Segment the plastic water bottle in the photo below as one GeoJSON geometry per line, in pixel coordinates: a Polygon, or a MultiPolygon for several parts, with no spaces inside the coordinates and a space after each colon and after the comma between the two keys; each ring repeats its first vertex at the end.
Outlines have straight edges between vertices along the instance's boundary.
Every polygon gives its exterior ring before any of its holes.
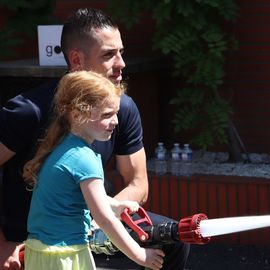
{"type": "Polygon", "coordinates": [[[158,175],[163,175],[167,173],[167,169],[166,152],[167,152],[165,146],[164,148],[164,144],[161,142],[159,142],[158,145],[155,150],[155,173],[158,175]]]}
{"type": "Polygon", "coordinates": [[[181,168],[180,168],[182,157],[182,151],[179,145],[179,143],[174,143],[174,145],[171,151],[171,174],[178,176],[181,174],[181,168]]]}
{"type": "Polygon", "coordinates": [[[184,144],[184,147],[182,153],[182,161],[181,170],[181,174],[185,176],[191,176],[192,174],[192,151],[189,146],[189,144],[184,144]]]}

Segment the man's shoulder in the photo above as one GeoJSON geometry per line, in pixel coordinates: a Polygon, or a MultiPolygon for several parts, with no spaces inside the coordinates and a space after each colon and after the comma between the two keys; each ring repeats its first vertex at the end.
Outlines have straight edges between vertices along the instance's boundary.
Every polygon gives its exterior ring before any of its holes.
{"type": "Polygon", "coordinates": [[[32,145],[35,143],[36,137],[42,132],[47,122],[48,116],[51,109],[53,97],[57,84],[56,80],[53,80],[38,87],[22,93],[7,101],[5,105],[0,108],[0,141],[7,147],[13,151],[16,152],[20,151],[28,145],[32,145]]]}
{"type": "Polygon", "coordinates": [[[34,88],[28,90],[14,97],[5,103],[4,107],[4,111],[5,110],[13,115],[17,115],[23,118],[28,115],[33,113],[38,115],[43,112],[46,113],[50,110],[51,105],[57,86],[58,80],[54,79],[56,80],[51,80],[34,88]]]}
{"type": "Polygon", "coordinates": [[[47,101],[47,100],[51,100],[54,95],[55,92],[57,87],[58,81],[57,79],[53,79],[48,81],[33,88],[23,91],[19,94],[10,99],[5,103],[3,107],[5,108],[16,107],[20,107],[28,104],[31,103],[35,104],[36,103],[43,103],[47,101]]]}
{"type": "Polygon", "coordinates": [[[121,96],[120,109],[119,113],[121,114],[132,113],[136,113],[137,115],[138,111],[137,106],[132,98],[126,94],[124,94],[121,96]]]}
{"type": "Polygon", "coordinates": [[[127,105],[131,102],[134,102],[131,97],[126,94],[123,94],[121,97],[121,107],[123,105],[127,105]]]}
{"type": "Polygon", "coordinates": [[[52,79],[48,81],[47,81],[42,84],[41,84],[34,88],[32,88],[24,92],[20,95],[14,98],[18,98],[20,96],[32,100],[42,99],[41,100],[48,98],[47,97],[53,96],[56,90],[59,80],[60,79],[52,79]]]}

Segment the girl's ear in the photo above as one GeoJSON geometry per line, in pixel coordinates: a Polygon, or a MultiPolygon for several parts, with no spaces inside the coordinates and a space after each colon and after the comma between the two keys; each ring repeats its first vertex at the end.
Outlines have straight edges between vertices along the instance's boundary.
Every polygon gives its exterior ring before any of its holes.
{"type": "Polygon", "coordinates": [[[80,112],[79,111],[74,109],[74,110],[71,111],[70,114],[71,119],[73,123],[74,123],[78,122],[78,120],[80,116],[80,112]]]}
{"type": "Polygon", "coordinates": [[[70,65],[70,71],[79,71],[83,70],[84,62],[84,60],[83,53],[76,49],[71,49],[68,54],[68,57],[70,65]]]}

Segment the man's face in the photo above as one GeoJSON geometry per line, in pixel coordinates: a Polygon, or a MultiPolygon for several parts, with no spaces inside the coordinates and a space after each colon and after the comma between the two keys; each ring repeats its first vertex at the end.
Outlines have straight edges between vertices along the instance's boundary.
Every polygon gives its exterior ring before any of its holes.
{"type": "Polygon", "coordinates": [[[85,49],[84,54],[82,54],[82,68],[86,70],[90,70],[104,75],[112,81],[113,83],[118,84],[122,81],[122,70],[125,66],[122,56],[123,50],[123,46],[120,33],[118,29],[112,28],[104,28],[102,29],[96,29],[94,32],[94,39],[93,43],[90,47],[85,49]]]}

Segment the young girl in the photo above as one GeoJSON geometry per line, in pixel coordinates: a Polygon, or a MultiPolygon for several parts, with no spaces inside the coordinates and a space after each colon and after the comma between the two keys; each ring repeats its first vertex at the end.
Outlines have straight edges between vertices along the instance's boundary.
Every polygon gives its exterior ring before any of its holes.
{"type": "Polygon", "coordinates": [[[25,165],[23,175],[27,183],[35,183],[28,220],[28,228],[29,236],[25,243],[25,270],[71,270],[69,269],[84,270],[96,269],[92,255],[88,245],[88,233],[91,223],[90,212],[96,222],[115,245],[131,259],[143,266],[156,270],[162,267],[164,253],[160,250],[154,249],[145,249],[139,246],[128,233],[118,218],[125,207],[132,212],[137,211],[139,206],[136,202],[128,201],[118,201],[106,195],[103,183],[104,176],[100,155],[91,151],[91,143],[95,140],[105,141],[110,139],[112,132],[118,123],[117,114],[123,87],[116,86],[103,76],[92,72],[79,71],[67,74],[60,80],[55,99],[55,117],[48,129],[46,136],[42,141],[34,158],[25,165]]]}

